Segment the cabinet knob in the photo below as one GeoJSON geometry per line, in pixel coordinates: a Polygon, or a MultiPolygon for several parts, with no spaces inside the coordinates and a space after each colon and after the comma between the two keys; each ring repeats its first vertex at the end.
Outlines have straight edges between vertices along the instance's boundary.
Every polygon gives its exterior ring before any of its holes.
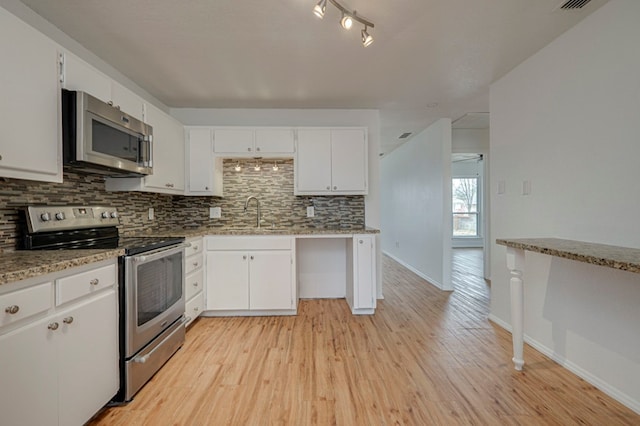
{"type": "Polygon", "coordinates": [[[208,192],[209,188],[208,185],[207,187],[206,185],[205,190],[207,190],[208,192]]]}
{"type": "Polygon", "coordinates": [[[0,156],[0,160],[4,159],[3,158],[1,154],[0,156]]]}
{"type": "Polygon", "coordinates": [[[166,183],[165,186],[169,188],[173,188],[174,186],[174,184],[172,183],[166,183]]]}
{"type": "Polygon", "coordinates": [[[251,147],[247,148],[247,151],[251,152],[253,150],[250,148],[251,147]]]}
{"type": "Polygon", "coordinates": [[[326,189],[329,190],[331,189],[330,186],[327,186],[326,189]]]}
{"type": "Polygon", "coordinates": [[[198,287],[198,282],[194,282],[193,285],[194,287],[198,287]]]}
{"type": "Polygon", "coordinates": [[[196,313],[199,309],[200,308],[196,306],[195,308],[194,306],[194,310],[196,313]]]}
{"type": "Polygon", "coordinates": [[[196,245],[193,246],[194,251],[197,251],[198,250],[198,246],[196,245]]]}
{"type": "Polygon", "coordinates": [[[247,256],[245,255],[243,255],[243,260],[246,260],[247,258],[247,256]]]}
{"type": "Polygon", "coordinates": [[[363,244],[363,240],[359,240],[359,244],[363,244]]]}
{"type": "Polygon", "coordinates": [[[193,262],[193,266],[196,267],[198,266],[198,262],[193,262]]]}
{"type": "Polygon", "coordinates": [[[5,308],[5,312],[9,314],[14,314],[18,313],[19,309],[20,309],[18,305],[12,305],[5,308]]]}
{"type": "Polygon", "coordinates": [[[47,328],[50,330],[54,331],[58,329],[59,328],[59,324],[56,322],[52,322],[54,323],[50,323],[47,328]]]}
{"type": "Polygon", "coordinates": [[[337,186],[335,186],[334,185],[333,190],[337,190],[337,186]]]}
{"type": "Polygon", "coordinates": [[[250,260],[254,260],[254,256],[252,256],[254,255],[250,256],[250,260]]]}
{"type": "Polygon", "coordinates": [[[99,284],[99,279],[95,278],[90,281],[91,286],[92,285],[95,286],[99,284]]]}
{"type": "Polygon", "coordinates": [[[260,151],[260,147],[258,147],[257,146],[256,151],[260,151]]]}
{"type": "Polygon", "coordinates": [[[63,323],[68,324],[69,324],[73,323],[74,319],[72,316],[68,316],[70,317],[67,317],[63,319],[63,323]]]}

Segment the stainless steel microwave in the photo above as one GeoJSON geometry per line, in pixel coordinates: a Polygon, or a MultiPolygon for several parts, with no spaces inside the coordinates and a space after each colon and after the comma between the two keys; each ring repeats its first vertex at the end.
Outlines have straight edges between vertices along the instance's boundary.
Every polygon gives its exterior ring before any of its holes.
{"type": "Polygon", "coordinates": [[[62,89],[62,131],[64,163],[74,169],[111,176],[142,176],[152,174],[153,138],[151,126],[88,94],[81,91],[71,91],[62,89]]]}

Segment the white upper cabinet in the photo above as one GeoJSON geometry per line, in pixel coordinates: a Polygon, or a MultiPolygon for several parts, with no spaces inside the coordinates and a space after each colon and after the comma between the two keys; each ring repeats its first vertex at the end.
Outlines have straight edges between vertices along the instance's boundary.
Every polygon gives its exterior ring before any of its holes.
{"type": "Polygon", "coordinates": [[[368,156],[366,131],[362,128],[345,128],[341,129],[299,129],[296,153],[294,164],[294,195],[366,195],[368,191],[367,179],[368,169],[368,156]]]}
{"type": "Polygon", "coordinates": [[[66,52],[61,55],[60,59],[62,72],[61,73],[62,87],[69,90],[80,91],[84,91],[105,102],[111,104],[139,120],[147,122],[144,115],[145,107],[145,103],[143,99],[119,83],[114,81],[104,74],[99,71],[95,68],[71,53],[66,52]]]}
{"type": "Polygon", "coordinates": [[[185,153],[186,160],[185,171],[186,186],[185,195],[218,196],[223,197],[223,169],[222,158],[215,158],[213,151],[213,136],[211,128],[186,128],[185,153]]]}
{"type": "Polygon", "coordinates": [[[0,176],[4,177],[52,182],[62,182],[62,167],[61,136],[59,110],[60,98],[58,78],[58,60],[57,47],[52,41],[5,10],[0,7],[0,56],[2,60],[2,69],[0,73],[0,87],[2,91],[0,98],[0,176]]]}
{"type": "Polygon", "coordinates": [[[217,128],[213,129],[214,135],[214,151],[216,155],[232,157],[257,157],[292,156],[294,151],[294,130],[290,128],[257,128],[249,127],[247,128],[217,128]]]}

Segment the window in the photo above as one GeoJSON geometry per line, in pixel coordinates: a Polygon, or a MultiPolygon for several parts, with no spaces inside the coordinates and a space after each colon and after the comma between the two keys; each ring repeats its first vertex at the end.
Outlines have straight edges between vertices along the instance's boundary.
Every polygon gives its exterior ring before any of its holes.
{"type": "Polygon", "coordinates": [[[453,237],[479,237],[478,226],[479,222],[478,195],[478,184],[479,178],[452,178],[452,185],[453,237]]]}

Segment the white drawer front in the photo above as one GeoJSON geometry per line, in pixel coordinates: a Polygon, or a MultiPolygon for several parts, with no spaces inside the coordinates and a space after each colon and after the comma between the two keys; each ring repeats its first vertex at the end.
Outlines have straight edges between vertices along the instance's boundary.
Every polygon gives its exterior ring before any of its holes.
{"type": "Polygon", "coordinates": [[[288,250],[292,248],[293,237],[287,236],[280,237],[262,236],[252,236],[248,237],[240,236],[229,237],[225,236],[223,237],[210,237],[207,241],[207,249],[212,250],[288,250]]]}
{"type": "Polygon", "coordinates": [[[202,253],[200,253],[200,254],[186,258],[185,265],[185,274],[188,274],[202,267],[203,265],[204,257],[202,253]]]}
{"type": "Polygon", "coordinates": [[[191,299],[194,295],[202,290],[204,286],[204,269],[201,269],[187,276],[185,282],[185,300],[191,299]]]}
{"type": "Polygon", "coordinates": [[[56,291],[56,305],[60,305],[81,297],[95,292],[105,288],[113,286],[117,281],[117,272],[116,265],[109,265],[104,267],[63,278],[57,280],[56,291]]]}
{"type": "Polygon", "coordinates": [[[47,282],[38,285],[2,295],[0,297],[0,326],[6,325],[35,314],[48,310],[52,307],[52,282],[47,282]]]}
{"type": "Polygon", "coordinates": [[[185,253],[187,257],[200,253],[203,251],[203,238],[198,238],[194,239],[190,239],[186,241],[191,245],[185,249],[185,253]]]}
{"type": "Polygon", "coordinates": [[[204,295],[201,291],[197,296],[187,302],[185,308],[185,315],[188,320],[186,326],[190,325],[192,321],[196,319],[203,312],[204,308],[204,295]]]}

